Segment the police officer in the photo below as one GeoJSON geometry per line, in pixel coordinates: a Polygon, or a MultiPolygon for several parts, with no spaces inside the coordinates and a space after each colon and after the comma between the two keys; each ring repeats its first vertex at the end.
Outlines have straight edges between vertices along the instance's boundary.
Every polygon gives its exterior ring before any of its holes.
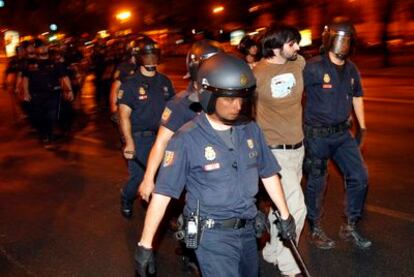
{"type": "Polygon", "coordinates": [[[176,131],[186,123],[194,118],[201,110],[196,90],[197,73],[201,63],[205,60],[214,55],[220,51],[220,46],[217,42],[209,40],[202,40],[194,43],[187,54],[186,61],[187,70],[190,77],[190,81],[186,90],[176,96],[171,100],[167,104],[162,115],[161,121],[161,125],[158,132],[156,140],[149,156],[147,167],[143,180],[139,188],[139,194],[145,201],[149,201],[149,197],[154,188],[154,180],[159,166],[162,160],[168,142],[176,131]]]}
{"type": "Polygon", "coordinates": [[[310,242],[320,249],[329,249],[335,247],[335,242],[326,235],[320,224],[323,196],[326,186],[327,163],[330,158],[336,163],[344,176],[346,187],[346,213],[347,223],[341,226],[339,234],[341,238],[353,242],[358,248],[367,248],[371,246],[372,242],[363,237],[356,227],[357,221],[361,218],[367,190],[368,178],[367,170],[358,145],[366,128],[364,116],[363,93],[360,77],[357,67],[348,59],[355,42],[356,31],[353,25],[347,22],[336,22],[324,28],[323,39],[325,53],[310,60],[307,64],[304,71],[304,78],[307,100],[305,108],[305,141],[306,150],[305,167],[308,173],[308,179],[305,195],[311,232],[310,242]],[[359,131],[355,139],[351,135],[348,121],[353,108],[359,125],[359,131]]]}
{"type": "Polygon", "coordinates": [[[35,46],[36,58],[29,59],[23,74],[23,86],[24,100],[30,102],[30,115],[35,126],[39,131],[42,140],[46,148],[50,147],[53,140],[53,134],[54,126],[56,122],[61,92],[63,91],[63,97],[69,101],[73,101],[73,94],[71,88],[70,82],[63,67],[51,60],[48,53],[48,47],[40,40],[35,40],[35,46]]]}
{"type": "Polygon", "coordinates": [[[135,55],[134,51],[135,44],[140,41],[144,37],[139,37],[139,38],[131,42],[131,46],[128,50],[128,53],[123,61],[116,65],[116,68],[113,75],[113,80],[111,88],[110,97],[110,110],[112,114],[116,114],[118,110],[117,101],[117,97],[122,83],[134,76],[139,68],[139,65],[137,64],[135,55]]]}
{"type": "Polygon", "coordinates": [[[118,97],[120,121],[121,127],[125,141],[125,145],[123,155],[128,161],[129,179],[121,191],[121,212],[124,217],[129,218],[133,215],[133,203],[136,198],[138,185],[142,180],[146,165],[149,152],[155,140],[159,125],[162,113],[165,107],[166,102],[174,96],[174,90],[171,82],[167,77],[156,71],[160,53],[160,50],[157,43],[147,38],[143,38],[138,43],[136,47],[137,56],[140,67],[136,75],[121,85],[118,97]]]}
{"type": "MultiPolygon", "coordinates": [[[[193,119],[197,114],[201,112],[201,105],[199,104],[196,89],[197,72],[202,62],[220,51],[220,46],[218,42],[207,40],[202,40],[194,43],[187,54],[186,61],[187,70],[190,77],[190,81],[186,90],[180,93],[167,103],[162,116],[161,123],[154,146],[152,148],[148,160],[147,168],[142,182],[139,187],[139,194],[145,201],[149,201],[149,198],[154,189],[154,180],[168,143],[174,133],[186,123],[193,119]]],[[[198,269],[194,262],[195,258],[193,252],[183,248],[182,255],[185,266],[190,269],[198,269]]],[[[172,220],[175,220],[174,215],[177,215],[175,211],[181,212],[183,205],[182,201],[179,202],[171,208],[174,212],[172,220]]]]}
{"type": "Polygon", "coordinates": [[[251,96],[255,88],[255,80],[250,68],[242,59],[222,53],[218,53],[202,63],[197,76],[199,99],[204,112],[182,127],[171,140],[167,146],[153,196],[148,209],[143,232],[135,253],[136,269],[141,276],[146,276],[146,268],[154,272],[154,260],[152,252],[152,240],[171,197],[178,198],[185,186],[186,192],[186,204],[184,210],[188,236],[187,244],[195,249],[202,276],[258,276],[258,260],[257,247],[253,222],[257,212],[255,201],[255,196],[258,190],[258,177],[262,179],[264,186],[282,214],[282,237],[292,238],[295,232],[294,221],[288,210],[277,174],[280,168],[266,144],[263,135],[257,125],[240,114],[244,98],[251,96]]]}

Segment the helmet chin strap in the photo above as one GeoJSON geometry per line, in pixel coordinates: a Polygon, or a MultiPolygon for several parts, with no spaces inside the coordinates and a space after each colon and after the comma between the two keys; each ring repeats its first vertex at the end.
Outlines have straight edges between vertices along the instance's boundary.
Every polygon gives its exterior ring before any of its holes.
{"type": "Polygon", "coordinates": [[[347,56],[348,55],[338,54],[335,53],[335,55],[338,59],[343,60],[345,60],[347,56]]]}
{"type": "Polygon", "coordinates": [[[147,71],[152,71],[150,72],[156,71],[157,66],[155,65],[144,65],[144,66],[147,71]]]}

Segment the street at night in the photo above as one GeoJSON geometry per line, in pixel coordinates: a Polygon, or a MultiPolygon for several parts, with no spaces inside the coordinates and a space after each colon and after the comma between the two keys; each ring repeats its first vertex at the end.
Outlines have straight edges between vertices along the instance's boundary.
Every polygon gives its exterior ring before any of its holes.
{"type": "Polygon", "coordinates": [[[414,277],[414,77],[414,0],[298,0],[290,1],[246,0],[109,1],[99,0],[0,0],[0,276],[9,277],[102,277],[274,277],[414,277]]]}
{"type": "MultiPolygon", "coordinates": [[[[39,143],[25,120],[19,120],[12,112],[10,99],[3,89],[1,93],[1,174],[0,203],[0,276],[134,276],[133,252],[138,233],[142,230],[145,208],[139,203],[135,203],[136,215],[129,221],[121,217],[119,210],[119,191],[126,179],[127,171],[120,149],[119,136],[106,113],[96,111],[93,101],[93,88],[90,77],[85,85],[75,126],[76,132],[72,140],[59,142],[53,150],[46,150],[39,143]]],[[[414,106],[412,68],[404,66],[382,69],[361,66],[366,92],[367,125],[369,129],[363,153],[369,169],[370,178],[369,191],[362,228],[373,239],[373,248],[364,251],[355,249],[348,244],[339,240],[337,234],[342,218],[343,181],[332,167],[330,171],[324,222],[328,234],[339,241],[337,248],[332,250],[321,250],[311,247],[306,240],[308,228],[304,229],[299,248],[313,276],[414,276],[413,255],[414,210],[412,205],[414,150],[412,141],[414,129],[414,106]]],[[[157,237],[157,260],[158,276],[192,276],[182,270],[182,265],[173,234],[164,227],[157,237]]],[[[178,90],[183,89],[186,82],[181,78],[185,74],[184,57],[166,59],[160,70],[168,73],[178,90]]],[[[276,267],[261,261],[261,276],[278,276],[276,267]]],[[[362,62],[364,57],[359,57],[358,62],[362,62]]]]}

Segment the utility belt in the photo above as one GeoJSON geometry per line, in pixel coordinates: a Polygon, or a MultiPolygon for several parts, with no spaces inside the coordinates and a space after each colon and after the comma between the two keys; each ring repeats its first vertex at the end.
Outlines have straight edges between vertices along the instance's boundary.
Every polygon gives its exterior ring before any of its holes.
{"type": "Polygon", "coordinates": [[[229,218],[231,219],[219,220],[210,219],[202,220],[201,223],[203,228],[208,229],[232,229],[237,230],[246,227],[249,223],[253,223],[255,219],[247,219],[233,218],[229,218]]]}
{"type": "Polygon", "coordinates": [[[347,131],[350,127],[350,123],[347,121],[335,125],[329,126],[317,127],[306,125],[305,124],[304,130],[305,136],[309,138],[320,137],[327,137],[337,133],[341,133],[347,131]]]}
{"type": "Polygon", "coordinates": [[[266,222],[267,218],[264,214],[259,212],[257,217],[253,219],[231,218],[223,220],[205,219],[200,219],[196,213],[186,217],[180,215],[177,222],[178,230],[175,234],[176,238],[183,241],[186,245],[187,248],[193,249],[197,248],[202,238],[204,230],[208,229],[211,230],[213,229],[218,230],[238,230],[250,226],[254,227],[256,233],[256,237],[260,238],[265,230],[269,230],[270,228],[266,222]]]}
{"type": "Polygon", "coordinates": [[[137,131],[132,134],[138,136],[143,137],[150,137],[155,136],[157,135],[157,131],[153,131],[147,130],[149,131],[137,131]]]}

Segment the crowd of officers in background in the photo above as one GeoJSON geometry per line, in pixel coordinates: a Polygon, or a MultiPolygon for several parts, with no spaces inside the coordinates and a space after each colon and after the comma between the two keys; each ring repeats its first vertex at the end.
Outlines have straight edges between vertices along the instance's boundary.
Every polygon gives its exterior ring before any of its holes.
{"type": "Polygon", "coordinates": [[[116,67],[123,62],[131,60],[131,39],[113,39],[109,40],[97,39],[94,44],[86,45],[84,40],[70,38],[66,42],[48,43],[44,40],[38,39],[23,41],[16,48],[16,55],[9,60],[4,76],[3,84],[12,98],[13,121],[18,122],[23,118],[27,118],[31,125],[38,133],[40,139],[46,148],[50,148],[57,139],[70,137],[73,129],[76,107],[79,107],[81,93],[86,77],[90,74],[94,74],[95,97],[97,110],[114,110],[116,99],[111,101],[109,95],[114,81],[119,80],[120,76],[116,76],[116,67]]]}
{"type": "MultiPolygon", "coordinates": [[[[93,82],[95,89],[96,110],[109,110],[112,115],[111,119],[116,122],[120,122],[117,113],[117,93],[123,80],[131,76],[128,72],[135,73],[138,67],[132,51],[135,42],[140,36],[130,36],[125,38],[107,39],[98,39],[88,44],[84,39],[70,38],[64,41],[48,43],[45,39],[37,39],[22,41],[16,48],[16,55],[10,58],[2,82],[12,98],[12,106],[13,120],[17,122],[27,117],[32,127],[37,130],[41,141],[46,148],[50,147],[57,138],[70,137],[75,116],[75,110],[79,107],[82,88],[88,74],[94,74],[93,82]]],[[[261,58],[252,39],[245,38],[234,52],[240,56],[246,55],[246,61],[251,65],[261,58]],[[251,46],[254,54],[248,53],[251,46]]]]}

